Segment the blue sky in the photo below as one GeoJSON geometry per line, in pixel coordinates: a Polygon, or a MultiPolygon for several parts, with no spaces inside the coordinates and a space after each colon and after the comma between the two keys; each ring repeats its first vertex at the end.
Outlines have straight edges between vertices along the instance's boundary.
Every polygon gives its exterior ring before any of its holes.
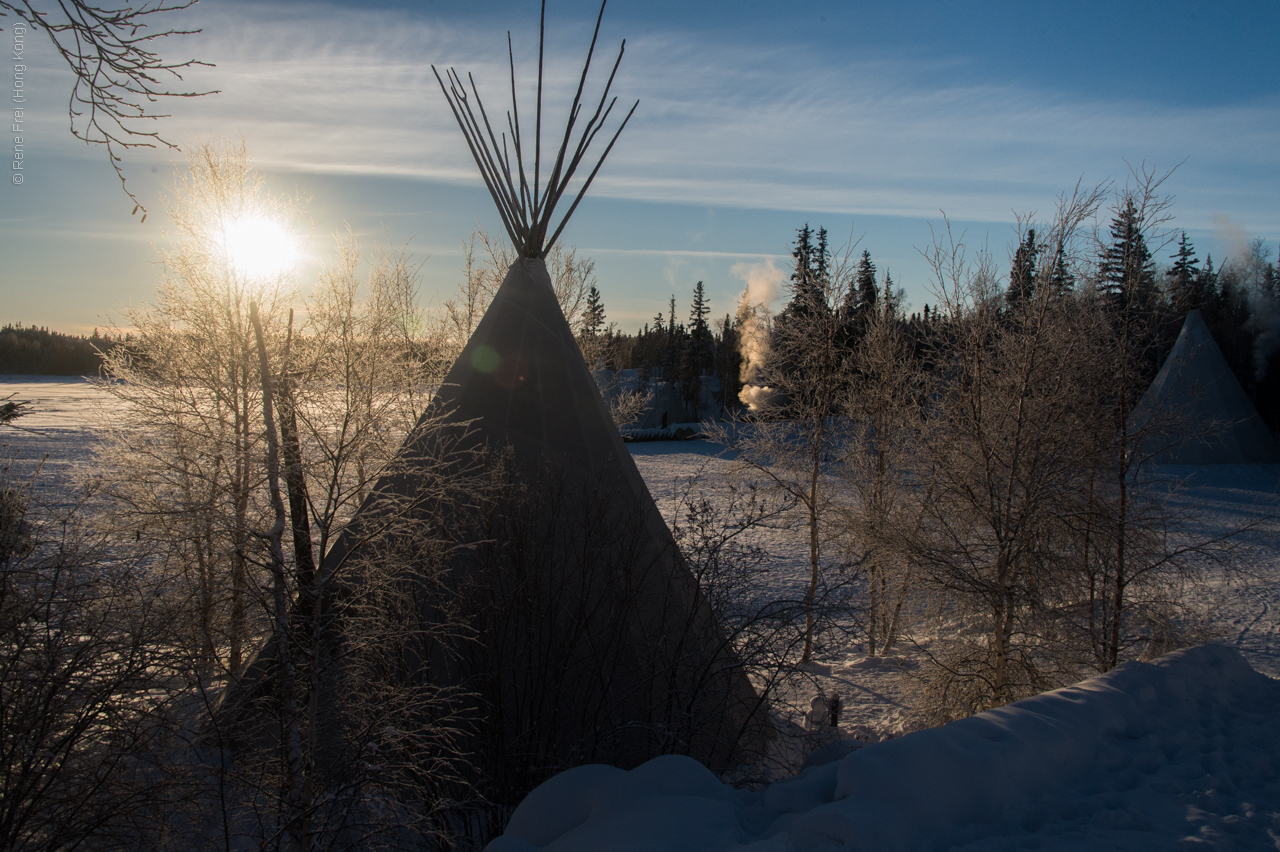
{"type": "MultiPolygon", "coordinates": [[[[561,240],[593,258],[609,318],[630,331],[663,308],[671,292],[685,311],[694,282],[704,280],[717,316],[732,309],[748,275],[781,278],[796,227],[825,225],[837,246],[851,237],[902,285],[916,308],[929,300],[926,267],[919,255],[944,210],[973,243],[1006,258],[1015,212],[1051,214],[1056,196],[1077,183],[1124,182],[1130,165],[1177,170],[1164,186],[1175,198],[1175,223],[1218,262],[1246,237],[1280,241],[1280,3],[986,3],[933,0],[894,3],[610,0],[601,36],[608,57],[624,37],[628,49],[614,90],[641,106],[561,240]]],[[[504,105],[506,31],[511,29],[522,79],[532,82],[538,8],[534,0],[338,3],[207,0],[172,21],[204,32],[160,45],[165,55],[217,63],[190,76],[192,86],[223,90],[218,96],[168,103],[161,129],[172,140],[242,136],[273,191],[310,195],[310,264],[299,272],[302,285],[332,253],[332,233],[348,223],[371,249],[375,241],[406,245],[421,263],[423,303],[437,303],[461,278],[460,242],[479,224],[498,237],[502,229],[429,69],[430,62],[474,72],[491,109],[504,105]]],[[[101,152],[69,137],[65,109],[71,81],[39,38],[28,37],[26,181],[0,189],[1,322],[19,321],[75,332],[106,324],[115,308],[149,299],[160,276],[155,248],[165,246],[162,190],[185,160],[171,151],[127,154],[125,171],[152,215],[139,225],[101,152]]],[[[550,114],[559,122],[599,6],[579,0],[548,0],[550,114]]]]}

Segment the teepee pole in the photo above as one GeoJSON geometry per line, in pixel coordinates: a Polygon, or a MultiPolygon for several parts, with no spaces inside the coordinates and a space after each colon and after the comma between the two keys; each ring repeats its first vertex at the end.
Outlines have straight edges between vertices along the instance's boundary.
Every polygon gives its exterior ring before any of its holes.
{"type": "Polygon", "coordinates": [[[544,185],[542,170],[541,143],[545,41],[545,0],[541,4],[532,186],[529,181],[519,116],[512,38],[508,31],[511,108],[507,115],[508,132],[495,133],[472,74],[468,74],[471,92],[453,67],[446,70],[447,85],[433,64],[432,69],[512,241],[521,257],[545,257],[570,219],[638,105],[637,99],[620,124],[548,241],[555,210],[596,138],[611,117],[618,98],[609,96],[625,51],[624,39],[593,113],[578,131],[577,142],[571,146],[583,112],[583,99],[607,0],[602,2],[559,147],[544,185]]]}
{"type": "Polygon", "coordinates": [[[535,136],[534,184],[533,197],[533,219],[537,220],[539,213],[539,187],[541,156],[542,97],[543,93],[545,28],[545,0],[542,0],[540,16],[538,69],[537,90],[537,106],[535,136]]]}
{"type": "Polygon", "coordinates": [[[474,139],[463,116],[464,108],[467,113],[465,91],[459,92],[458,87],[460,81],[456,81],[456,76],[451,69],[447,72],[453,92],[451,96],[439,74],[433,66],[433,71],[441,88],[445,93],[451,109],[459,126],[463,131],[464,138],[489,192],[497,208],[504,225],[513,242],[520,243],[515,225],[508,213],[507,206],[493,177],[480,150],[480,140],[474,139]]]}

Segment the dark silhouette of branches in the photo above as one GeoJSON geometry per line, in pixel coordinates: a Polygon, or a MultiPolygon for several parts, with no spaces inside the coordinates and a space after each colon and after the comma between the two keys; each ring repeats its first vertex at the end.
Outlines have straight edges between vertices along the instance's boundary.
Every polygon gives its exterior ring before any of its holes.
{"type": "MultiPolygon", "coordinates": [[[[172,35],[190,35],[200,31],[171,28],[149,29],[153,16],[192,8],[198,0],[157,0],[136,6],[99,5],[87,0],[59,0],[43,10],[30,0],[0,0],[0,18],[12,14],[35,30],[43,30],[76,78],[68,103],[71,134],[85,142],[105,145],[122,187],[145,222],[146,209],[127,186],[120,151],[131,148],[178,148],[147,123],[169,116],[152,110],[160,98],[187,98],[216,93],[184,90],[174,85],[183,80],[183,69],[210,64],[196,60],[168,61],[152,49],[154,41],[172,35]]],[[[15,35],[20,35],[19,24],[14,27],[15,35]]]]}

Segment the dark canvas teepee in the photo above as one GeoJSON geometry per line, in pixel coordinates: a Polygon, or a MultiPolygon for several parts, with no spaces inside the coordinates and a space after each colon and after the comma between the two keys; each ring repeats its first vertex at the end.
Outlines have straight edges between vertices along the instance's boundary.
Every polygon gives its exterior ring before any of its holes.
{"type": "Polygon", "coordinates": [[[1172,350],[1135,410],[1135,422],[1157,424],[1145,444],[1155,463],[1200,465],[1213,464],[1266,463],[1280,461],[1280,449],[1227,364],[1198,310],[1191,310],[1172,350]]]}
{"type": "MultiPolygon", "coordinates": [[[[530,177],[522,156],[518,110],[508,120],[515,159],[495,140],[473,84],[470,98],[455,72],[442,86],[519,255],[423,420],[466,435],[455,449],[476,452],[490,472],[482,493],[446,506],[448,534],[463,545],[449,559],[443,589],[423,594],[424,613],[445,612],[464,627],[462,639],[421,644],[411,678],[468,692],[475,732],[467,747],[494,797],[519,796],[558,769],[592,761],[631,767],[662,753],[687,753],[719,771],[758,755],[771,733],[758,697],[724,637],[610,418],[555,296],[544,259],[578,200],[548,239],[554,208],[613,105],[606,90],[575,147],[569,147],[581,106],[576,97],[557,157],[545,180],[536,152],[530,177]]],[[[378,519],[414,504],[416,458],[435,459],[438,426],[417,432],[402,451],[403,466],[377,486],[326,557],[326,565],[356,564],[376,546],[365,537],[378,519]]],[[[223,720],[234,727],[269,690],[271,652],[268,646],[224,706],[223,720]]],[[[541,128],[541,60],[536,121],[541,128]]],[[[441,512],[440,501],[431,501],[422,512],[441,512]]],[[[333,628],[335,648],[342,644],[340,623],[333,628]]]]}

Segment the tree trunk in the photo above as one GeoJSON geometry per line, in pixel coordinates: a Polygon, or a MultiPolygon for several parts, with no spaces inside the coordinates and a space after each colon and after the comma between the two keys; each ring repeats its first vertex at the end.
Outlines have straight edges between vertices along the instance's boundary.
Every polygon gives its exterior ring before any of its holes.
{"type": "Polygon", "coordinates": [[[1113,590],[1111,634],[1109,638],[1109,643],[1106,668],[1109,670],[1117,665],[1121,641],[1122,616],[1124,611],[1124,600],[1127,583],[1126,575],[1127,497],[1127,475],[1122,465],[1119,483],[1119,498],[1116,545],[1116,569],[1113,590]]]}
{"type": "Polygon", "coordinates": [[[307,778],[307,766],[301,741],[300,718],[296,686],[297,674],[292,651],[289,592],[282,541],[286,522],[286,512],[280,489],[280,451],[273,408],[273,384],[256,304],[251,304],[251,319],[257,344],[263,394],[263,416],[268,446],[267,473],[274,523],[266,535],[270,547],[275,636],[280,667],[279,693],[285,764],[285,847],[303,852],[312,848],[307,778]]]}
{"type": "Polygon", "coordinates": [[[819,578],[820,551],[819,532],[818,483],[820,472],[820,457],[814,455],[809,492],[808,507],[809,544],[811,575],[805,599],[806,625],[801,663],[808,662],[811,658],[815,617],[814,609],[819,578]]]}

